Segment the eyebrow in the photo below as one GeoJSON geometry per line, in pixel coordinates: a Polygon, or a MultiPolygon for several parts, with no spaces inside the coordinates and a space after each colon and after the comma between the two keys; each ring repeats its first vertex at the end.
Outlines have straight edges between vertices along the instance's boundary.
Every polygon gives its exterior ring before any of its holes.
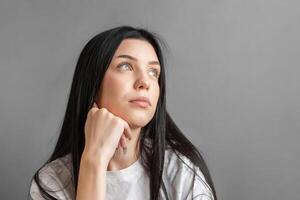
{"type": "MultiPolygon", "coordinates": [[[[137,61],[137,59],[136,58],[129,55],[126,55],[125,54],[117,56],[117,58],[127,58],[131,60],[137,61]]],[[[159,65],[160,66],[159,62],[157,61],[152,61],[148,62],[149,64],[154,65],[159,65]]]]}

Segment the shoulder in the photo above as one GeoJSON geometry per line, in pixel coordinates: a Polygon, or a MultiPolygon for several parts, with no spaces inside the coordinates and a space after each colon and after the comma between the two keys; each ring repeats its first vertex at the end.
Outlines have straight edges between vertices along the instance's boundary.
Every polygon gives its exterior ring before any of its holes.
{"type": "MultiPolygon", "coordinates": [[[[44,166],[39,170],[39,178],[41,186],[46,190],[49,191],[48,193],[56,198],[71,199],[72,196],[74,192],[73,183],[71,154],[68,154],[64,156],[52,161],[44,166]]],[[[37,184],[34,179],[33,179],[31,183],[30,192],[31,198],[36,199],[42,199],[41,194],[37,185],[37,184]]]]}
{"type": "Polygon", "coordinates": [[[166,182],[166,186],[171,192],[173,198],[178,199],[190,199],[213,200],[212,191],[199,167],[194,164],[191,160],[182,154],[177,152],[176,153],[171,149],[167,149],[165,152],[165,157],[163,177],[164,182],[166,182]]]}
{"type": "MultiPolygon", "coordinates": [[[[171,149],[167,149],[165,152],[165,156],[164,169],[168,175],[168,176],[173,177],[174,177],[180,172],[188,174],[194,174],[193,171],[193,170],[197,170],[198,167],[188,158],[182,154],[178,152],[175,152],[171,149]]],[[[203,174],[200,170],[198,174],[204,181],[205,179],[203,174]]]]}

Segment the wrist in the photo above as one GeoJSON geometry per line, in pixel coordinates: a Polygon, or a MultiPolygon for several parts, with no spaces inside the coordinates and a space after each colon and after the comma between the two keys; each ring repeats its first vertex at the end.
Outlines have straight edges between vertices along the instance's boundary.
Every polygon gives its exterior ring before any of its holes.
{"type": "Polygon", "coordinates": [[[105,157],[98,154],[94,154],[83,151],[81,159],[81,164],[84,164],[86,166],[93,167],[97,169],[104,169],[106,171],[108,165],[108,161],[106,161],[105,157]]]}

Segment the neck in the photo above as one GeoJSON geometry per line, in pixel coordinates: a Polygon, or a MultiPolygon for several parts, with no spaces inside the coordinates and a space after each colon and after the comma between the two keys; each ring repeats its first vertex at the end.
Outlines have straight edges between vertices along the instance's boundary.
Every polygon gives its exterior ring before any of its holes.
{"type": "Polygon", "coordinates": [[[111,171],[120,170],[128,167],[132,164],[138,160],[139,156],[139,138],[141,130],[141,127],[137,127],[139,128],[131,128],[132,137],[131,140],[127,140],[127,150],[126,154],[123,153],[123,149],[122,148],[118,148],[113,156],[110,161],[107,168],[107,171],[111,171]]]}

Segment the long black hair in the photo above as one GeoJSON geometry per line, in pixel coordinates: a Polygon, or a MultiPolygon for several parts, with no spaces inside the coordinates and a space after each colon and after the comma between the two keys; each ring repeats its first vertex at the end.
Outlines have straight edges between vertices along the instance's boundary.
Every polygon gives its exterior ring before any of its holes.
{"type": "Polygon", "coordinates": [[[39,172],[47,163],[71,153],[73,170],[73,179],[76,195],[80,162],[85,143],[84,127],[88,112],[92,106],[106,71],[111,61],[114,54],[121,42],[125,39],[131,38],[144,40],[148,42],[154,47],[161,66],[161,72],[159,78],[160,94],[155,113],[150,122],[143,128],[139,138],[140,146],[140,150],[142,162],[150,178],[150,200],[157,200],[159,195],[160,188],[163,188],[165,193],[167,192],[162,181],[164,158],[166,147],[170,147],[176,154],[180,153],[192,161],[202,172],[213,193],[215,200],[217,200],[215,189],[207,166],[202,156],[195,146],[187,139],[172,119],[166,109],[166,82],[164,61],[162,51],[162,46],[163,42],[158,35],[141,28],[136,28],[129,26],[122,26],[107,30],[93,37],[84,47],[79,57],[73,77],[71,88],[64,118],[59,137],[53,153],[48,160],[34,175],[34,179],[43,197],[47,199],[54,199],[41,185],[39,177],[39,172]],[[152,142],[151,148],[147,144],[148,138],[152,142]]]}

